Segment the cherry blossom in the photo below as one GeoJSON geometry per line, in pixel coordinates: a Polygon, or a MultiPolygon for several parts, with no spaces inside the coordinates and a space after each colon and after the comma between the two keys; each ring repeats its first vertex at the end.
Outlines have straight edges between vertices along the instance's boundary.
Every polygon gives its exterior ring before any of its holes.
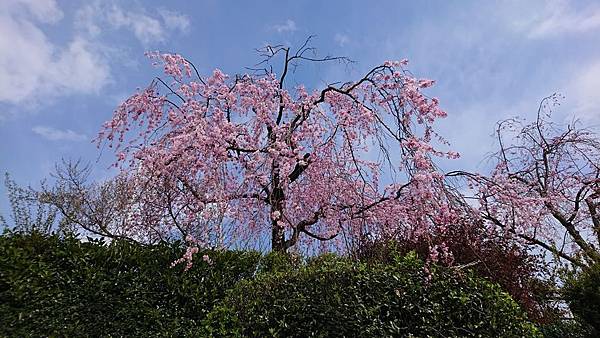
{"type": "MultiPolygon", "coordinates": [[[[120,105],[99,133],[98,142],[115,149],[116,166],[135,179],[145,198],[130,209],[131,219],[137,229],[145,226],[160,230],[167,236],[175,233],[195,243],[192,247],[236,242],[269,237],[272,249],[282,251],[298,245],[310,246],[316,243],[341,247],[366,234],[377,236],[401,231],[416,236],[426,236],[430,229],[450,226],[460,218],[452,194],[448,193],[443,175],[436,168],[434,158],[457,158],[459,153],[438,149],[448,145],[434,130],[434,122],[446,116],[437,99],[426,96],[422,91],[435,83],[431,80],[414,78],[405,68],[409,61],[389,61],[373,68],[358,80],[313,90],[289,83],[290,67],[306,62],[344,61],[344,58],[317,58],[305,56],[311,49],[304,45],[295,53],[289,48],[268,46],[263,51],[268,65],[281,61],[282,68],[278,74],[271,68],[246,74],[230,76],[217,69],[203,78],[196,67],[180,55],[154,52],[147,54],[157,66],[162,66],[167,79],[156,78],[148,87],[139,90],[120,105]],[[232,226],[222,227],[226,221],[232,226]]],[[[188,251],[181,262],[189,262],[196,250],[188,251]]],[[[447,251],[443,245],[432,249],[439,256],[447,251]]]]}

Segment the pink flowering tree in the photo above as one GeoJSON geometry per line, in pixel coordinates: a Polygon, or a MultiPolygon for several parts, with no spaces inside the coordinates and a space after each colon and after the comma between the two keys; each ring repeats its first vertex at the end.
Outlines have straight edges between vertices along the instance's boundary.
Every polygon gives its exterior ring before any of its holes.
{"type": "Polygon", "coordinates": [[[580,267],[600,262],[599,242],[600,231],[600,140],[592,131],[581,128],[574,124],[561,127],[550,120],[551,107],[557,104],[557,95],[542,100],[536,120],[531,124],[512,119],[498,123],[497,133],[499,149],[494,156],[496,163],[495,169],[488,176],[467,174],[476,192],[481,217],[492,228],[499,229],[509,237],[544,250],[558,258],[580,267]]]}
{"type": "Polygon", "coordinates": [[[199,246],[214,245],[215,240],[226,235],[230,242],[270,238],[271,250],[284,251],[299,244],[329,243],[343,246],[368,233],[374,235],[401,232],[424,237],[432,227],[447,227],[457,220],[454,197],[446,188],[443,175],[436,170],[433,161],[437,157],[456,158],[457,153],[437,150],[446,144],[433,130],[435,121],[446,116],[435,98],[429,98],[423,92],[434,81],[414,78],[405,68],[407,61],[386,62],[373,68],[358,80],[311,90],[301,85],[292,85],[289,79],[292,70],[304,63],[344,61],[343,57],[314,57],[308,41],[296,51],[279,45],[263,48],[265,69],[241,75],[229,76],[217,69],[205,78],[191,62],[176,54],[150,53],[149,57],[164,68],[165,78],[157,78],[147,87],[136,92],[119,106],[99,134],[99,144],[107,143],[117,154],[116,164],[147,193],[127,211],[129,221],[122,225],[138,233],[145,227],[159,229],[163,236],[179,236],[199,246]],[[223,221],[232,225],[223,229],[223,221]]]}

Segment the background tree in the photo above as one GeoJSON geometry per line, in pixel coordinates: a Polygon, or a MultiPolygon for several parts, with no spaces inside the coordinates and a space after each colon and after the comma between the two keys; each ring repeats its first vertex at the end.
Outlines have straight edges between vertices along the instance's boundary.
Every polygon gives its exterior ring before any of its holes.
{"type": "MultiPolygon", "coordinates": [[[[39,191],[29,190],[29,195],[36,203],[52,209],[62,224],[69,225],[72,231],[84,235],[98,236],[113,239],[122,239],[146,244],[183,239],[193,231],[202,228],[200,223],[185,223],[189,227],[183,228],[173,210],[169,190],[160,185],[150,187],[141,185],[134,175],[119,175],[106,180],[94,182],[89,179],[91,166],[80,161],[63,161],[55,167],[50,180],[43,182],[39,191]],[[166,220],[176,225],[169,233],[163,232],[159,225],[166,220]],[[149,215],[149,218],[137,219],[137,214],[149,215]],[[148,200],[158,204],[143,203],[148,200]]],[[[219,247],[218,238],[213,236],[212,247],[219,247]]]]}
{"type": "MultiPolygon", "coordinates": [[[[99,236],[114,239],[126,239],[133,240],[140,239],[140,234],[131,237],[124,225],[129,217],[126,211],[136,198],[135,189],[131,181],[119,176],[100,182],[91,182],[89,178],[91,171],[91,166],[80,161],[63,161],[55,166],[55,170],[52,174],[52,184],[45,182],[37,195],[40,202],[55,208],[64,222],[69,223],[83,235],[99,236]]],[[[150,234],[144,234],[146,239],[151,238],[150,234]]]]}
{"type": "MultiPolygon", "coordinates": [[[[169,211],[153,194],[148,194],[127,212],[138,225],[156,224],[164,234],[178,227],[189,228],[199,218],[213,217],[215,211],[234,223],[234,237],[257,240],[269,233],[272,250],[284,251],[302,241],[313,239],[341,244],[365,234],[404,231],[415,236],[426,234],[431,227],[448,226],[456,220],[454,195],[448,193],[441,174],[434,167],[432,157],[458,157],[456,153],[438,151],[435,146],[446,143],[433,129],[434,121],[447,115],[439,108],[437,99],[426,97],[421,91],[432,85],[434,81],[414,78],[404,67],[407,61],[387,62],[373,68],[357,81],[328,85],[322,89],[310,91],[301,85],[290,88],[287,79],[301,62],[348,61],[341,57],[314,57],[309,38],[297,51],[283,46],[268,46],[260,51],[266,59],[260,64],[265,67],[247,74],[230,77],[218,70],[204,79],[195,66],[181,56],[173,54],[149,53],[150,57],[162,65],[169,80],[157,79],[122,103],[101,131],[98,140],[114,147],[123,175],[135,180],[137,185],[163,189],[170,197],[169,211]],[[159,216],[168,212],[179,215],[180,225],[159,216]],[[277,75],[272,66],[281,61],[281,69],[277,75]],[[385,171],[391,172],[390,179],[379,179],[385,171]]],[[[206,243],[212,231],[195,231],[194,243],[206,243]]]]}
{"type": "Polygon", "coordinates": [[[496,131],[500,150],[493,156],[496,162],[495,170],[488,176],[460,173],[450,173],[450,175],[466,175],[475,188],[481,216],[490,227],[497,227],[510,237],[545,250],[560,259],[582,268],[600,262],[598,247],[600,235],[600,216],[598,208],[600,201],[600,142],[597,135],[590,130],[582,128],[575,123],[562,127],[550,120],[551,108],[557,104],[558,96],[554,95],[543,100],[539,108],[536,121],[529,124],[513,119],[500,122],[496,131]]]}

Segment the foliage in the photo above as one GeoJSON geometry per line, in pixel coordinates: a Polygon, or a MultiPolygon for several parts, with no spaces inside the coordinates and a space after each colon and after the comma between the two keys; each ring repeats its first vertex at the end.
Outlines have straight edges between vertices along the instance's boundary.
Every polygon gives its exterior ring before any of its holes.
{"type": "Polygon", "coordinates": [[[289,272],[262,275],[253,280],[242,281],[231,291],[221,305],[214,308],[205,321],[206,335],[217,337],[402,337],[412,336],[479,337],[533,337],[538,335],[537,331],[512,299],[498,287],[467,272],[459,272],[444,268],[433,268],[430,275],[425,274],[422,263],[414,254],[403,258],[397,258],[393,264],[383,265],[370,265],[332,256],[319,257],[300,269],[289,272]]]}
{"type": "Polygon", "coordinates": [[[569,276],[563,290],[563,294],[569,305],[572,312],[595,329],[597,333],[600,332],[600,264],[596,264],[582,271],[578,274],[569,276]]]}
{"type": "Polygon", "coordinates": [[[571,319],[563,318],[552,323],[540,326],[540,331],[545,338],[590,338],[597,337],[598,335],[594,328],[577,318],[571,319]]]}
{"type": "Polygon", "coordinates": [[[180,266],[169,267],[172,262],[182,255],[182,248],[176,243],[147,246],[121,241],[108,243],[98,240],[83,242],[71,237],[50,236],[34,232],[30,234],[17,233],[0,237],[0,336],[22,337],[35,336],[87,336],[92,333],[97,336],[133,337],[164,336],[196,336],[201,321],[223,295],[226,290],[242,279],[252,277],[259,270],[277,268],[277,264],[261,266],[261,254],[254,252],[217,251],[200,253],[209,255],[211,263],[199,260],[185,274],[180,266]]]}
{"type": "Polygon", "coordinates": [[[412,251],[416,252],[421,259],[431,259],[432,247],[436,250],[445,249],[452,253],[452,261],[442,260],[437,264],[468,267],[478,275],[500,285],[522,307],[527,311],[530,319],[540,323],[551,321],[557,316],[554,303],[547,299],[552,296],[555,288],[553,283],[546,274],[546,268],[541,258],[530,254],[527,250],[513,242],[507,241],[500,236],[494,236],[479,224],[461,224],[441,232],[432,231],[418,238],[408,237],[398,233],[394,238],[363,240],[353,253],[354,257],[364,262],[377,263],[390,263],[398,255],[404,255],[412,251]]]}
{"type": "Polygon", "coordinates": [[[214,251],[197,252],[198,258],[207,253],[208,259],[196,259],[192,267],[183,273],[181,266],[169,267],[184,252],[179,242],[144,246],[134,242],[91,240],[84,242],[74,238],[33,232],[29,234],[13,233],[0,236],[0,335],[13,337],[72,336],[163,336],[175,337],[188,336],[337,336],[436,335],[441,332],[448,336],[475,334],[511,336],[520,335],[533,336],[536,331],[513,301],[497,287],[469,273],[432,267],[428,276],[424,271],[422,262],[413,254],[403,258],[396,258],[392,264],[374,264],[358,263],[331,254],[314,258],[305,263],[293,256],[274,253],[263,255],[256,252],[214,251]]]}

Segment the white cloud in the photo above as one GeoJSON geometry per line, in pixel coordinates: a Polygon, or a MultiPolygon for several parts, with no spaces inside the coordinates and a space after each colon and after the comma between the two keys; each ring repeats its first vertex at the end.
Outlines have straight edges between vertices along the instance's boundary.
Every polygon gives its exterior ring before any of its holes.
{"type": "Polygon", "coordinates": [[[166,37],[165,29],[159,20],[151,17],[140,12],[124,11],[120,8],[116,6],[112,6],[111,10],[107,14],[108,23],[112,25],[116,28],[127,28],[133,31],[134,35],[144,44],[149,44],[153,42],[163,42],[166,37]]]}
{"type": "Polygon", "coordinates": [[[45,23],[54,23],[60,21],[63,16],[63,12],[58,7],[55,0],[3,0],[0,6],[0,13],[6,14],[10,13],[17,16],[25,10],[34,16],[38,20],[45,23]]]}
{"type": "Polygon", "coordinates": [[[275,30],[279,33],[283,33],[296,31],[297,29],[296,23],[293,20],[289,19],[283,24],[275,25],[273,27],[274,31],[275,30]]]}
{"type": "Polygon", "coordinates": [[[86,33],[91,37],[97,38],[100,34],[117,30],[130,30],[138,40],[145,46],[165,42],[171,33],[178,31],[182,33],[189,33],[190,23],[189,18],[185,15],[174,11],[163,9],[157,10],[157,15],[149,15],[144,8],[123,8],[114,3],[110,3],[103,1],[95,1],[89,3],[78,10],[75,15],[76,18],[75,23],[77,28],[86,33]]]}
{"type": "Polygon", "coordinates": [[[88,139],[86,135],[78,133],[74,131],[69,129],[63,130],[51,127],[45,126],[36,126],[31,130],[35,133],[46,139],[52,141],[82,141],[88,139]]]}
{"type": "Polygon", "coordinates": [[[348,43],[350,42],[350,37],[344,34],[338,33],[334,36],[334,41],[341,47],[343,47],[348,43]]]}
{"type": "Polygon", "coordinates": [[[101,28],[97,19],[99,15],[100,11],[99,2],[94,4],[89,4],[78,9],[75,14],[74,24],[77,29],[85,33],[91,37],[96,37],[102,32],[102,28],[101,28]]]}
{"type": "Polygon", "coordinates": [[[130,31],[145,46],[166,41],[172,31],[188,32],[190,24],[189,19],[184,15],[168,10],[160,10],[153,16],[147,15],[143,8],[125,9],[110,1],[96,1],[88,3],[79,8],[72,19],[75,27],[69,40],[65,43],[60,43],[48,35],[47,25],[70,24],[63,19],[64,14],[54,0],[0,0],[0,103],[6,103],[23,107],[35,107],[61,96],[76,94],[96,94],[111,81],[111,69],[108,56],[117,53],[120,47],[103,43],[103,38],[110,37],[104,33],[113,33],[118,29],[130,31]]]}
{"type": "Polygon", "coordinates": [[[89,42],[81,38],[75,38],[60,56],[55,65],[55,69],[50,71],[51,75],[56,78],[65,89],[87,93],[97,92],[108,81],[109,73],[109,68],[93,49],[89,42]]]}
{"type": "Polygon", "coordinates": [[[190,22],[189,18],[185,15],[172,11],[164,9],[160,9],[159,12],[162,18],[165,25],[168,29],[177,30],[181,32],[185,33],[189,32],[190,22]]]}
{"type": "Polygon", "coordinates": [[[549,2],[546,5],[534,19],[530,22],[528,36],[531,38],[541,38],[554,36],[571,33],[583,33],[600,29],[600,7],[596,6],[594,7],[590,6],[583,8],[576,8],[576,2],[571,2],[562,0],[549,2]]]}
{"type": "Polygon", "coordinates": [[[15,104],[35,105],[49,98],[75,93],[90,93],[97,92],[109,81],[110,75],[109,68],[107,64],[88,41],[80,37],[75,37],[65,46],[60,46],[50,41],[41,25],[50,22],[54,23],[62,17],[62,12],[50,1],[21,1],[17,3],[13,1],[0,12],[0,61],[0,102],[15,104]],[[37,17],[47,15],[42,24],[37,17]]]}

